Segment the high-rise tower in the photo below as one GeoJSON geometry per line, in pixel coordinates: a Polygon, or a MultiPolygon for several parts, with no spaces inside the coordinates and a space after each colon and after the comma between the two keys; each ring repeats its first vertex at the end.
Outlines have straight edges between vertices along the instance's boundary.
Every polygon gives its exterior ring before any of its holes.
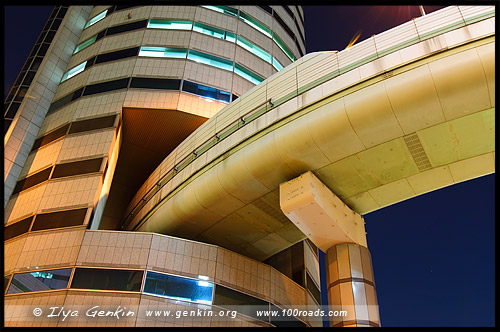
{"type": "MultiPolygon", "coordinates": [[[[187,300],[187,304],[211,302],[215,279],[215,264],[231,268],[231,279],[221,283],[215,295],[221,305],[244,303],[267,305],[304,304],[304,288],[271,267],[219,247],[159,235],[124,232],[95,232],[86,229],[119,230],[125,216],[126,209],[137,190],[166,156],[201,124],[247,91],[305,54],[304,15],[300,6],[117,6],[56,6],[5,101],[5,158],[4,191],[6,256],[5,277],[8,294],[26,292],[16,295],[19,302],[58,297],[56,304],[64,304],[92,291],[115,290],[110,293],[96,292],[108,303],[121,303],[120,296],[129,297],[130,305],[137,310],[141,296],[137,293],[145,279],[150,280],[145,286],[150,294],[161,294],[155,290],[168,284],[174,287],[192,287],[192,283],[203,283],[211,291],[191,297],[162,290],[166,296],[187,300]],[[147,263],[150,251],[154,250],[164,259],[168,252],[168,244],[176,246],[174,253],[188,256],[180,261],[147,263]],[[104,251],[95,246],[84,249],[89,239],[97,235],[110,246],[104,251]],[[251,279],[243,280],[232,259],[244,264],[251,279]],[[81,255],[89,248],[88,258],[100,260],[92,263],[81,255]],[[137,242],[137,250],[132,250],[129,241],[137,242]],[[111,284],[102,285],[103,280],[112,280],[111,284]]],[[[31,315],[25,319],[11,319],[13,326],[32,319],[31,315]]],[[[49,324],[61,326],[67,324],[56,320],[49,324]]],[[[246,324],[270,324],[258,320],[246,324]]],[[[304,244],[298,250],[304,258],[304,244]]]]}

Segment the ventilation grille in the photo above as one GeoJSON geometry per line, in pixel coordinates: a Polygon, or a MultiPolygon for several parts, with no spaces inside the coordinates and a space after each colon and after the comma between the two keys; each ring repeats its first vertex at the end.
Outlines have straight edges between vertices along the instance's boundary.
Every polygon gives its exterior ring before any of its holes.
{"type": "Polygon", "coordinates": [[[416,133],[411,134],[403,137],[406,144],[417,166],[420,171],[424,171],[433,168],[426,154],[418,137],[416,133]]]}

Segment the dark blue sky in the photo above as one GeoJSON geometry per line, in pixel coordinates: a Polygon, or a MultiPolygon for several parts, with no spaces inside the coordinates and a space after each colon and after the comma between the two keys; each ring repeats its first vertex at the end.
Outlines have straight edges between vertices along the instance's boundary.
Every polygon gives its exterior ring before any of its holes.
{"type": "MultiPolygon", "coordinates": [[[[494,326],[495,265],[494,256],[494,217],[495,175],[493,174],[432,192],[383,209],[364,216],[368,235],[368,245],[372,255],[382,326],[494,326]]],[[[380,6],[376,7],[356,6],[314,6],[305,8],[307,51],[342,50],[357,33],[362,33],[358,42],[421,15],[417,6],[380,6]]],[[[5,94],[11,86],[51,12],[51,7],[24,6],[20,7],[4,7],[4,42],[5,94]]],[[[441,7],[435,6],[425,6],[425,11],[429,13],[441,7]]]]}

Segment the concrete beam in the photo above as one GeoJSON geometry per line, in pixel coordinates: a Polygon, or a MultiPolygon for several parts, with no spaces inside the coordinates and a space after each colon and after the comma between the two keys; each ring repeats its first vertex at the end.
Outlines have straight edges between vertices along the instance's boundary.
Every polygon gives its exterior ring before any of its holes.
{"type": "Polygon", "coordinates": [[[298,177],[280,185],[280,207],[287,217],[319,248],[325,252],[330,248],[335,245],[343,243],[355,243],[367,248],[366,236],[363,217],[352,210],[344,203],[310,171],[308,171],[298,177]]]}

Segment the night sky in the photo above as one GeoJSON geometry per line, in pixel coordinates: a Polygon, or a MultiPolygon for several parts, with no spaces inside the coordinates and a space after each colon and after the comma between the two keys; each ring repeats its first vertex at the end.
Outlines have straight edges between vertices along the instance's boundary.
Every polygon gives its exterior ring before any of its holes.
{"type": "MultiPolygon", "coordinates": [[[[494,254],[494,217],[495,175],[492,174],[432,192],[365,215],[368,246],[372,255],[376,287],[382,326],[494,326],[495,263],[494,254]]],[[[307,52],[344,49],[355,36],[361,34],[357,42],[420,16],[417,6],[313,6],[305,8],[307,52]]],[[[4,74],[4,95],[8,92],[50,14],[52,7],[25,6],[21,7],[6,6],[4,10],[4,74]]],[[[436,6],[424,6],[427,14],[442,7],[436,6]]]]}

